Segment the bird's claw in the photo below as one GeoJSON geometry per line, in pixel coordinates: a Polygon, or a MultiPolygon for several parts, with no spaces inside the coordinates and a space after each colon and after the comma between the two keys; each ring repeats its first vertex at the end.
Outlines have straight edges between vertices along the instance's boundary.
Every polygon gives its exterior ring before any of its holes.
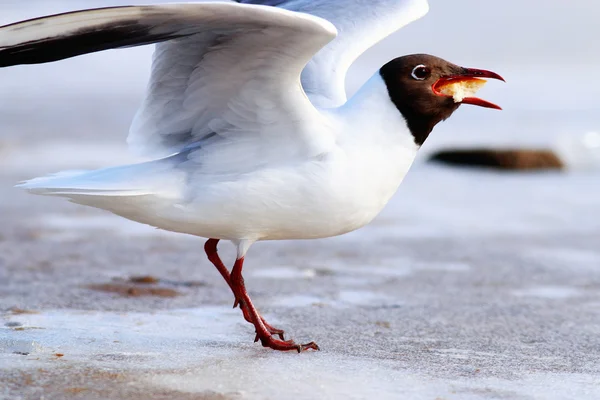
{"type": "MultiPolygon", "coordinates": [[[[277,329],[270,326],[263,320],[263,324],[265,324],[267,329],[271,335],[276,335],[283,341],[285,341],[284,333],[285,333],[283,330],[277,329]]],[[[259,341],[259,336],[257,332],[254,341],[255,343],[259,341]]]]}
{"type": "MultiPolygon", "coordinates": [[[[270,326],[267,326],[268,331],[272,334],[270,335],[277,335],[283,341],[285,341],[284,333],[285,333],[284,331],[270,326]]],[[[265,323],[265,322],[263,319],[263,323],[265,323]]]]}
{"type": "Polygon", "coordinates": [[[320,351],[319,346],[315,342],[311,342],[306,344],[297,344],[292,340],[283,341],[275,339],[271,336],[267,336],[261,337],[261,335],[257,333],[255,341],[260,340],[263,347],[267,347],[275,350],[284,351],[290,351],[295,350],[299,353],[311,349],[311,350],[320,351]]]}
{"type": "Polygon", "coordinates": [[[298,353],[301,353],[303,351],[310,349],[317,351],[320,351],[320,349],[318,345],[313,341],[314,342],[306,343],[308,344],[297,345],[297,349],[298,353]]]}

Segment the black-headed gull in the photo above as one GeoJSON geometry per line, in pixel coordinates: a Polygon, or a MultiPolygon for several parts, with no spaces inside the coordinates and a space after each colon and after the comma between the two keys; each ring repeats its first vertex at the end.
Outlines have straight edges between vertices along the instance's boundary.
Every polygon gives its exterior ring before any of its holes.
{"type": "Polygon", "coordinates": [[[72,12],[0,27],[0,66],[49,62],[106,49],[160,42],[156,48],[147,96],[133,123],[128,140],[132,148],[157,160],[87,172],[68,172],[32,180],[19,185],[33,193],[65,197],[77,203],[104,209],[126,218],[166,230],[208,238],[204,250],[229,285],[245,319],[256,327],[256,340],[275,350],[319,349],[315,343],[299,344],[283,338],[283,331],[270,326],[255,309],[244,286],[241,268],[250,245],[261,240],[324,238],[343,234],[367,225],[379,213],[397,189],[421,146],[437,123],[447,118],[462,104],[499,108],[472,95],[483,81],[477,78],[503,78],[489,71],[463,68],[429,55],[408,55],[388,62],[347,102],[344,85],[347,68],[362,52],[401,27],[423,16],[428,10],[427,0],[351,0],[343,3],[321,0],[268,0],[260,1],[199,3],[119,7],[72,12]],[[216,253],[219,240],[230,240],[237,248],[237,258],[230,274],[216,253]]]}

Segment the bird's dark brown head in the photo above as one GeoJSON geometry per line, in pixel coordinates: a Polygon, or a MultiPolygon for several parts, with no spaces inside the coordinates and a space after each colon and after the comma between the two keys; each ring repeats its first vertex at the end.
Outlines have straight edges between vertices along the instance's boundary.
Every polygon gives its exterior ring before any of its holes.
{"type": "Polygon", "coordinates": [[[501,109],[497,105],[469,95],[485,83],[482,78],[488,78],[504,80],[501,76],[490,71],[461,67],[434,56],[423,54],[416,54],[396,58],[385,65],[380,69],[380,73],[387,87],[390,98],[404,117],[418,145],[422,145],[436,124],[446,119],[462,104],[471,104],[489,108],[501,109]]]}

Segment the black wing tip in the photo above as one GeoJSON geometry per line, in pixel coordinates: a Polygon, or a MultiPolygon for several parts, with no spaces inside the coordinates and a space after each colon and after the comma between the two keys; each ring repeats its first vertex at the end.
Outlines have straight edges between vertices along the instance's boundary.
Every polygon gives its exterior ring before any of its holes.
{"type": "MultiPolygon", "coordinates": [[[[98,25],[94,25],[60,33],[52,37],[41,38],[16,44],[11,46],[0,47],[0,67],[6,67],[18,65],[27,65],[53,62],[86,54],[105,50],[150,44],[185,36],[174,32],[158,32],[150,25],[140,23],[138,17],[113,21],[98,25]]],[[[3,29],[17,29],[19,24],[23,24],[23,29],[27,28],[36,29],[37,21],[41,21],[58,16],[74,14],[82,12],[112,9],[139,8],[132,6],[120,6],[93,9],[60,14],[28,20],[0,28],[0,34],[3,29]]]]}
{"type": "MultiPolygon", "coordinates": [[[[67,58],[87,52],[67,45],[71,36],[77,35],[77,31],[72,34],[53,37],[42,38],[20,43],[10,46],[0,47],[0,67],[6,67],[25,64],[36,64],[56,61],[67,58]]],[[[33,18],[8,24],[0,27],[0,34],[10,35],[12,32],[16,32],[28,29],[34,30],[48,20],[59,17],[92,11],[125,8],[132,6],[115,6],[81,10],[71,11],[33,18]]]]}
{"type": "Polygon", "coordinates": [[[13,29],[19,25],[30,25],[28,26],[24,26],[16,29],[23,29],[27,27],[31,27],[31,23],[41,22],[45,19],[47,19],[64,16],[71,15],[93,11],[97,11],[115,9],[132,8],[136,8],[140,6],[108,6],[106,7],[102,7],[87,9],[80,10],[70,11],[38,17],[33,18],[20,21],[12,23],[2,26],[0,26],[0,30],[7,29],[13,29]]]}

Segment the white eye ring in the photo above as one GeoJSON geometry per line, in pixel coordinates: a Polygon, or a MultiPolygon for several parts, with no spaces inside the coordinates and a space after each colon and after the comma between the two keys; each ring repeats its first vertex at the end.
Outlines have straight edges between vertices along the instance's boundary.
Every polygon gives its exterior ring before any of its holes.
{"type": "Polygon", "coordinates": [[[426,76],[421,77],[417,76],[416,71],[421,68],[424,68],[428,73],[429,69],[426,65],[420,64],[413,68],[411,75],[414,79],[419,80],[424,80],[428,77],[426,76]]]}

